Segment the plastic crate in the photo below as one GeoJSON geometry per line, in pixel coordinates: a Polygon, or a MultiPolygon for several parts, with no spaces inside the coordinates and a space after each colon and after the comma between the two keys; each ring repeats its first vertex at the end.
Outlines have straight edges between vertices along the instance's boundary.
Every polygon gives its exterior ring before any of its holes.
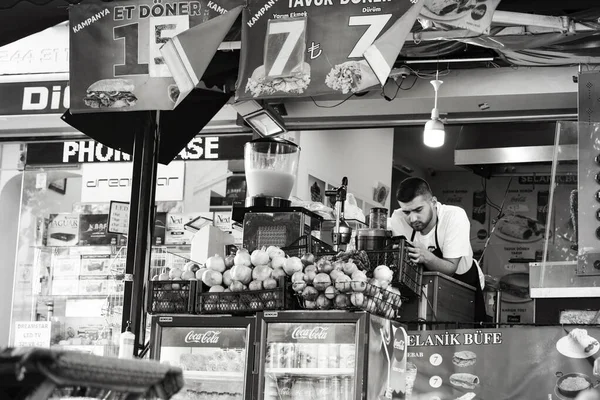
{"type": "Polygon", "coordinates": [[[150,281],[148,287],[148,295],[147,312],[150,314],[177,314],[194,313],[195,296],[198,280],[165,280],[163,281],[150,281]]]}
{"type": "Polygon", "coordinates": [[[423,266],[412,262],[408,256],[406,248],[406,244],[400,244],[400,247],[392,250],[370,251],[366,252],[369,258],[371,269],[375,269],[378,265],[386,265],[390,267],[394,273],[394,284],[401,290],[402,294],[408,297],[420,297],[421,293],[423,266]]]}
{"type": "Polygon", "coordinates": [[[237,292],[208,292],[208,288],[203,285],[199,287],[203,289],[202,291],[198,290],[196,294],[195,309],[195,314],[223,314],[250,315],[262,310],[287,310],[296,308],[294,296],[292,296],[291,286],[285,277],[280,277],[276,288],[251,291],[249,290],[237,292]]]}
{"type": "Polygon", "coordinates": [[[299,238],[287,246],[281,248],[289,257],[301,257],[308,252],[316,256],[331,255],[335,254],[334,249],[326,243],[310,235],[304,235],[299,238]]]}
{"type": "Polygon", "coordinates": [[[307,301],[316,301],[318,295],[313,298],[305,298],[299,293],[296,294],[301,307],[308,310],[323,310],[334,309],[352,311],[356,311],[360,310],[389,319],[395,319],[399,317],[402,303],[408,299],[396,293],[381,288],[363,281],[353,281],[351,282],[339,282],[334,285],[338,294],[346,294],[349,301],[353,294],[356,296],[363,294],[362,303],[358,305],[336,303],[335,300],[331,300],[331,304],[323,305],[318,303],[313,306],[307,307],[307,301]]]}

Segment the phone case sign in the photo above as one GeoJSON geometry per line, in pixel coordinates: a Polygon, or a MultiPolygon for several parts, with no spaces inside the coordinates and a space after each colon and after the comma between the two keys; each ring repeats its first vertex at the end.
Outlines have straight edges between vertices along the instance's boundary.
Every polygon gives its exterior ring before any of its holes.
{"type": "Polygon", "coordinates": [[[296,97],[303,97],[328,94],[343,94],[354,93],[378,84],[378,79],[362,56],[368,47],[413,6],[414,0],[249,0],[243,14],[239,86],[236,93],[237,99],[296,97]]]}

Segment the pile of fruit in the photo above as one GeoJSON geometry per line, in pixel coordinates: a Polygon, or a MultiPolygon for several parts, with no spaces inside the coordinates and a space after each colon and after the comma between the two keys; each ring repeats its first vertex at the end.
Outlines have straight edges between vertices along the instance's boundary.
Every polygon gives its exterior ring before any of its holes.
{"type": "Polygon", "coordinates": [[[402,303],[400,290],[392,285],[394,275],[392,270],[386,265],[379,265],[371,271],[368,259],[359,252],[343,252],[333,256],[322,257],[315,262],[314,258],[309,254],[303,257],[303,268],[292,275],[292,288],[300,297],[305,309],[346,309],[357,308],[392,319],[397,317],[399,309],[402,303]]]}

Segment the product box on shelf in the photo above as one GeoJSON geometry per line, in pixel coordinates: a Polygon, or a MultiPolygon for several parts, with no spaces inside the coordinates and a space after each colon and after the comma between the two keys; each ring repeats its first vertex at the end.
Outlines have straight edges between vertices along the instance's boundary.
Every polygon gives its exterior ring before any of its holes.
{"type": "Polygon", "coordinates": [[[79,245],[118,245],[118,234],[109,233],[107,229],[108,225],[108,214],[81,214],[80,221],[79,245]]]}
{"type": "Polygon", "coordinates": [[[64,296],[79,295],[79,276],[54,276],[52,282],[51,294],[55,296],[64,296]]]}
{"type": "Polygon", "coordinates": [[[101,276],[105,276],[110,274],[109,268],[111,261],[111,256],[108,254],[86,254],[81,256],[81,275],[101,276]]]}
{"type": "Polygon", "coordinates": [[[155,216],[155,222],[154,227],[153,238],[152,242],[156,245],[164,245],[165,243],[166,232],[167,218],[167,212],[157,212],[155,216]]]}
{"type": "Polygon", "coordinates": [[[48,219],[47,236],[46,244],[50,247],[65,247],[77,245],[79,240],[80,222],[79,214],[69,214],[65,213],[63,214],[50,214],[48,219]]]}
{"type": "Polygon", "coordinates": [[[53,277],[78,276],[80,273],[81,262],[81,258],[79,255],[57,254],[53,254],[52,259],[52,273],[53,277]]]}
{"type": "Polygon", "coordinates": [[[79,286],[78,295],[105,295],[109,294],[109,280],[105,278],[100,280],[98,277],[90,276],[82,276],[79,281],[79,286]]]}

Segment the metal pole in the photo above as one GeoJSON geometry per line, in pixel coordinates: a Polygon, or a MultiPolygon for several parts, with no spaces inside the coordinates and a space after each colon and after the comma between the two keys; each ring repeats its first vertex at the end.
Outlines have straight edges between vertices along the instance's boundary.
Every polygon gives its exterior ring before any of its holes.
{"type": "Polygon", "coordinates": [[[145,329],[144,323],[144,289],[147,278],[152,246],[151,239],[154,222],[154,210],[158,152],[160,139],[159,124],[159,111],[146,113],[139,124],[139,130],[134,133],[133,160],[133,172],[131,188],[130,210],[127,247],[125,294],[123,309],[123,316],[122,331],[127,325],[130,320],[131,331],[135,334],[134,357],[138,355],[144,344],[145,329]]]}

